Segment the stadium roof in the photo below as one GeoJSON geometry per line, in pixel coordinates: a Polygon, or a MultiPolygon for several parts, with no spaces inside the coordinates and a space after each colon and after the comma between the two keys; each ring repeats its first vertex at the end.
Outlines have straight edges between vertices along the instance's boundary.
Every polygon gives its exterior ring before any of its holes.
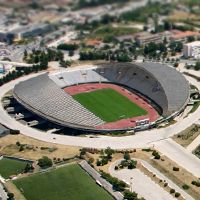
{"type": "Polygon", "coordinates": [[[20,103],[33,112],[56,123],[60,124],[64,126],[88,130],[92,130],[96,127],[105,123],[105,122],[85,108],[75,100],[68,94],[64,92],[62,88],[80,83],[91,82],[109,82],[121,84],[140,92],[142,94],[146,96],[157,104],[163,110],[163,116],[168,116],[181,110],[187,103],[189,99],[189,84],[183,75],[177,71],[177,70],[166,65],[155,63],[108,63],[106,64],[101,64],[97,66],[90,66],[82,68],[74,68],[48,75],[48,74],[39,75],[39,76],[20,83],[16,85],[13,91],[14,96],[20,103]]]}
{"type": "Polygon", "coordinates": [[[168,103],[168,111],[174,112],[177,111],[184,106],[185,102],[187,102],[187,101],[189,97],[189,84],[183,75],[180,73],[174,68],[158,63],[138,63],[137,65],[151,73],[158,81],[161,85],[166,95],[168,103]]]}

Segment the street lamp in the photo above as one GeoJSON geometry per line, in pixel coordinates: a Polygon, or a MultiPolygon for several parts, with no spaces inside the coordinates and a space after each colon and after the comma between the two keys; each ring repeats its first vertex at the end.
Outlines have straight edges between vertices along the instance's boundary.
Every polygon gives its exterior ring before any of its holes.
{"type": "Polygon", "coordinates": [[[130,190],[132,193],[132,183],[133,177],[130,177],[130,190]]]}

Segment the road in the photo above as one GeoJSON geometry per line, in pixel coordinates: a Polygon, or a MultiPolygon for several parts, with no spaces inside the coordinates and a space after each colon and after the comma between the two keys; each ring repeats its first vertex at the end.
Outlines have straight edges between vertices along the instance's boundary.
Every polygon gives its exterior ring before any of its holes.
{"type": "Polygon", "coordinates": [[[180,166],[184,167],[187,171],[191,172],[194,176],[199,177],[200,177],[200,159],[178,144],[170,138],[165,140],[164,140],[155,143],[155,148],[169,158],[180,165],[180,166]]]}

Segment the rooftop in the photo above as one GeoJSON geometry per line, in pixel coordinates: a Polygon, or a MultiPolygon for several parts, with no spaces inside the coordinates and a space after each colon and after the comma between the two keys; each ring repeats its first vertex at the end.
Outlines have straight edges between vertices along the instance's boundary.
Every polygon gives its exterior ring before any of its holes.
{"type": "Polygon", "coordinates": [[[174,39],[179,39],[192,36],[200,36],[200,33],[191,31],[186,31],[182,32],[184,31],[180,31],[174,30],[176,31],[171,31],[173,35],[171,37],[174,39]]]}

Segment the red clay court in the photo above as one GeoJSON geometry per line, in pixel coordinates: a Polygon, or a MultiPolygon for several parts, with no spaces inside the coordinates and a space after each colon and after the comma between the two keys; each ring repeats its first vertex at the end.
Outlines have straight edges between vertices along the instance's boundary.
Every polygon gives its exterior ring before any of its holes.
{"type": "Polygon", "coordinates": [[[149,122],[153,122],[157,120],[160,116],[158,112],[151,104],[148,100],[142,97],[134,92],[132,92],[118,85],[113,84],[101,83],[87,83],[85,84],[77,85],[64,88],[64,91],[73,96],[78,94],[96,91],[98,90],[110,88],[116,91],[122,95],[126,97],[135,104],[144,109],[147,113],[146,115],[134,117],[126,119],[122,119],[114,122],[109,122],[102,125],[95,127],[99,130],[104,129],[126,129],[136,127],[136,121],[140,120],[149,119],[149,122]]]}

